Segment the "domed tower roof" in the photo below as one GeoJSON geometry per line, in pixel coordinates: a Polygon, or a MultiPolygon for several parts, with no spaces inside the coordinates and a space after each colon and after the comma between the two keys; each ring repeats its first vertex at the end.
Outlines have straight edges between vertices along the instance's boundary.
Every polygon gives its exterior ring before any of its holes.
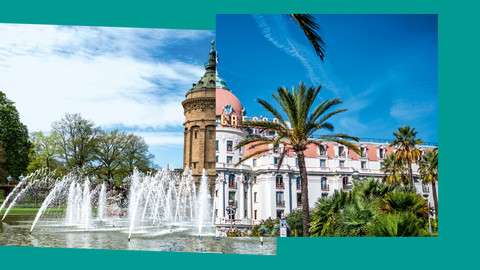
{"type": "Polygon", "coordinates": [[[225,115],[229,116],[236,115],[238,125],[241,125],[242,117],[245,112],[243,106],[238,98],[228,89],[224,80],[220,78],[217,73],[216,80],[216,115],[218,116],[225,115]]]}
{"type": "Polygon", "coordinates": [[[212,90],[214,89],[216,84],[215,80],[216,74],[216,60],[215,41],[212,40],[211,45],[211,49],[209,53],[209,58],[207,62],[204,66],[205,66],[206,72],[199,81],[195,84],[193,84],[193,86],[187,93],[194,91],[201,90],[212,90]]]}

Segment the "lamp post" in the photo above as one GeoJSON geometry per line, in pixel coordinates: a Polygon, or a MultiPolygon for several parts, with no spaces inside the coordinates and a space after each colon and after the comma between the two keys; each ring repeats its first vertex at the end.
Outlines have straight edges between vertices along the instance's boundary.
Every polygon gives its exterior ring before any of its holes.
{"type": "Polygon", "coordinates": [[[360,175],[358,171],[354,171],[352,174],[352,178],[355,180],[359,180],[360,179],[360,175]]]}
{"type": "Polygon", "coordinates": [[[20,182],[25,178],[22,173],[19,178],[20,182]]]}
{"type": "Polygon", "coordinates": [[[237,208],[238,207],[234,205],[234,202],[231,198],[228,202],[229,204],[226,208],[226,210],[229,216],[231,225],[231,229],[233,229],[233,218],[235,214],[237,208]]]}
{"type": "Polygon", "coordinates": [[[7,178],[8,183],[11,183],[13,179],[11,175],[10,174],[7,178]]]}

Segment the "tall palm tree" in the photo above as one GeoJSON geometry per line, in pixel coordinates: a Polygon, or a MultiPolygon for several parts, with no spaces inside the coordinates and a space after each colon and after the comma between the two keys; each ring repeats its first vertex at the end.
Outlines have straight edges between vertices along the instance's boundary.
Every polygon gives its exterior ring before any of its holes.
{"type": "Polygon", "coordinates": [[[387,156],[383,163],[383,167],[380,169],[383,173],[384,171],[384,176],[382,178],[382,182],[388,184],[396,185],[408,183],[408,180],[405,173],[405,168],[402,163],[401,160],[397,160],[395,154],[396,153],[391,153],[391,154],[387,156]]]}
{"type": "Polygon", "coordinates": [[[325,53],[325,44],[322,38],[318,33],[320,31],[320,27],[316,22],[314,17],[310,14],[288,14],[288,16],[296,22],[305,34],[308,39],[314,48],[315,51],[322,61],[324,61],[325,53]]]}
{"type": "Polygon", "coordinates": [[[433,150],[434,151],[429,151],[424,154],[419,162],[419,167],[420,177],[423,183],[427,184],[431,183],[434,202],[435,211],[435,215],[438,216],[438,201],[436,189],[436,183],[438,180],[438,147],[433,150]]]}
{"type": "Polygon", "coordinates": [[[409,126],[398,127],[398,132],[393,132],[393,135],[397,138],[389,145],[397,147],[397,150],[395,154],[397,161],[401,161],[408,166],[407,167],[409,174],[409,183],[412,187],[414,185],[413,181],[412,162],[417,161],[421,155],[420,150],[416,149],[416,145],[422,144],[422,139],[416,139],[417,131],[409,126]]]}
{"type": "MultiPolygon", "coordinates": [[[[291,125],[291,129],[280,112],[262,98],[256,101],[266,110],[278,119],[278,123],[272,122],[261,122],[245,121],[244,126],[277,132],[275,137],[263,136],[252,136],[240,142],[235,148],[239,149],[244,146],[249,145],[249,150],[258,146],[271,144],[276,145],[284,144],[284,148],[281,152],[278,164],[279,169],[286,154],[292,152],[296,153],[300,173],[302,190],[303,236],[309,236],[309,232],[308,228],[309,220],[308,183],[304,152],[310,144],[320,146],[322,141],[330,141],[337,142],[359,153],[358,147],[351,142],[351,140],[358,141],[358,138],[343,134],[322,135],[315,139],[311,136],[316,132],[325,129],[332,132],[334,129],[333,125],[327,121],[333,116],[347,109],[342,109],[331,111],[328,110],[343,102],[340,99],[336,98],[322,102],[311,112],[312,107],[322,86],[314,87],[306,87],[305,83],[300,83],[297,88],[293,87],[291,91],[283,87],[279,87],[276,94],[272,94],[282,109],[291,125]]],[[[269,148],[259,150],[241,159],[236,165],[238,165],[246,160],[269,151],[269,148]]]]}

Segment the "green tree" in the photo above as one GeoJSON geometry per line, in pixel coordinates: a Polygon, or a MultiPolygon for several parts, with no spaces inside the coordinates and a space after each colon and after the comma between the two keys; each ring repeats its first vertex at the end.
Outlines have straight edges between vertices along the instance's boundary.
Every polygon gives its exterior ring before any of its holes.
{"type": "Polygon", "coordinates": [[[0,139],[3,143],[3,147],[6,153],[6,159],[4,169],[13,177],[19,177],[22,173],[26,173],[26,170],[29,163],[29,153],[32,146],[29,140],[28,131],[26,126],[20,122],[20,116],[13,102],[6,97],[5,93],[0,92],[0,139]]]}
{"type": "Polygon", "coordinates": [[[59,121],[53,123],[52,126],[53,132],[56,132],[59,136],[59,144],[61,148],[61,154],[66,166],[71,169],[77,167],[79,168],[86,167],[90,164],[94,157],[96,144],[96,138],[101,129],[95,126],[93,122],[82,118],[81,114],[72,114],[66,113],[64,117],[59,121]]]}
{"type": "Polygon", "coordinates": [[[3,147],[3,143],[4,142],[0,141],[0,179],[6,179],[4,178],[8,177],[8,173],[5,169],[5,166],[7,158],[6,152],[4,148],[3,147]]]}
{"type": "Polygon", "coordinates": [[[415,128],[410,128],[410,126],[398,127],[398,132],[394,132],[395,140],[389,145],[397,147],[397,151],[395,152],[396,160],[402,162],[407,165],[408,172],[409,178],[409,183],[412,187],[414,185],[413,178],[412,163],[418,160],[421,155],[420,151],[415,147],[423,142],[421,139],[416,139],[416,135],[418,134],[418,131],[415,131],[415,128]]]}
{"type": "Polygon", "coordinates": [[[296,22],[310,42],[314,48],[316,54],[320,57],[322,61],[324,61],[325,53],[325,44],[322,38],[319,34],[320,28],[318,24],[316,23],[315,19],[312,15],[308,14],[288,14],[288,16],[296,22]]]}
{"type": "MultiPolygon", "coordinates": [[[[278,145],[282,143],[284,147],[279,160],[278,167],[280,167],[286,154],[292,151],[296,153],[300,172],[302,191],[303,227],[303,236],[309,236],[308,226],[309,221],[308,182],[304,152],[310,144],[320,146],[323,141],[331,141],[340,143],[357,152],[360,150],[350,140],[358,141],[358,138],[343,134],[322,135],[315,139],[311,139],[314,133],[323,130],[334,131],[333,125],[327,121],[333,116],[347,110],[344,109],[329,111],[335,106],[343,102],[337,98],[330,100],[326,100],[320,104],[312,111],[312,107],[322,86],[307,88],[304,83],[300,83],[297,88],[293,87],[291,91],[283,87],[277,88],[278,94],[272,94],[286,115],[290,125],[284,119],[281,113],[263,99],[256,100],[263,108],[276,117],[279,121],[278,123],[270,122],[264,122],[246,121],[242,124],[249,127],[272,131],[276,132],[277,136],[273,137],[269,136],[252,136],[239,143],[236,147],[238,149],[249,144],[250,149],[263,145],[278,145]]],[[[236,165],[238,165],[248,159],[255,156],[269,151],[269,149],[263,149],[255,152],[241,159],[236,165]]]]}
{"type": "Polygon", "coordinates": [[[52,171],[60,167],[60,163],[57,158],[60,156],[60,151],[61,149],[59,143],[60,138],[58,134],[54,132],[49,135],[46,135],[42,132],[31,133],[31,141],[33,145],[30,155],[30,162],[27,168],[28,172],[32,173],[38,169],[47,168],[52,171]]]}
{"type": "Polygon", "coordinates": [[[117,130],[108,132],[104,131],[100,132],[97,138],[97,145],[95,149],[95,160],[99,164],[96,171],[99,176],[103,178],[108,179],[114,177],[117,171],[120,167],[125,159],[124,149],[126,142],[126,134],[122,133],[117,130]]]}
{"type": "Polygon", "coordinates": [[[386,237],[404,237],[409,236],[413,237],[424,236],[428,235],[424,228],[422,226],[422,222],[418,219],[411,213],[407,212],[401,213],[380,215],[373,223],[369,231],[369,236],[386,237]]]}
{"type": "Polygon", "coordinates": [[[408,178],[406,173],[405,172],[405,167],[402,163],[401,160],[397,160],[395,154],[396,153],[391,153],[391,154],[387,156],[383,163],[383,167],[380,169],[383,173],[384,171],[384,176],[382,178],[383,183],[391,184],[396,185],[403,184],[407,184],[408,182],[408,178]]]}
{"type": "Polygon", "coordinates": [[[122,164],[122,170],[124,173],[124,177],[132,173],[134,168],[136,168],[142,172],[147,172],[153,166],[152,162],[154,155],[149,152],[149,147],[145,140],[141,137],[133,134],[127,134],[124,140],[125,140],[124,152],[125,158],[122,164]]]}
{"type": "Polygon", "coordinates": [[[435,215],[438,216],[438,200],[436,188],[436,183],[438,180],[438,147],[432,151],[428,151],[424,154],[419,162],[419,169],[420,177],[423,183],[432,185],[432,190],[434,202],[435,211],[435,215]]]}

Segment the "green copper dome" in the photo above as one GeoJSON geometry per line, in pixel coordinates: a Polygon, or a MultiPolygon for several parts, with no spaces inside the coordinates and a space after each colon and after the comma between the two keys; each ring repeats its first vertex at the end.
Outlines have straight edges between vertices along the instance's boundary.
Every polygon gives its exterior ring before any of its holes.
{"type": "Polygon", "coordinates": [[[216,53],[214,45],[215,45],[215,41],[211,41],[212,46],[211,50],[209,53],[209,58],[206,64],[205,65],[206,72],[205,73],[196,84],[193,84],[192,87],[187,93],[194,91],[201,90],[215,90],[216,84],[216,53]]]}
{"type": "Polygon", "coordinates": [[[225,80],[219,77],[217,72],[216,77],[216,88],[220,88],[222,89],[229,90],[226,85],[226,84],[225,80]]]}

